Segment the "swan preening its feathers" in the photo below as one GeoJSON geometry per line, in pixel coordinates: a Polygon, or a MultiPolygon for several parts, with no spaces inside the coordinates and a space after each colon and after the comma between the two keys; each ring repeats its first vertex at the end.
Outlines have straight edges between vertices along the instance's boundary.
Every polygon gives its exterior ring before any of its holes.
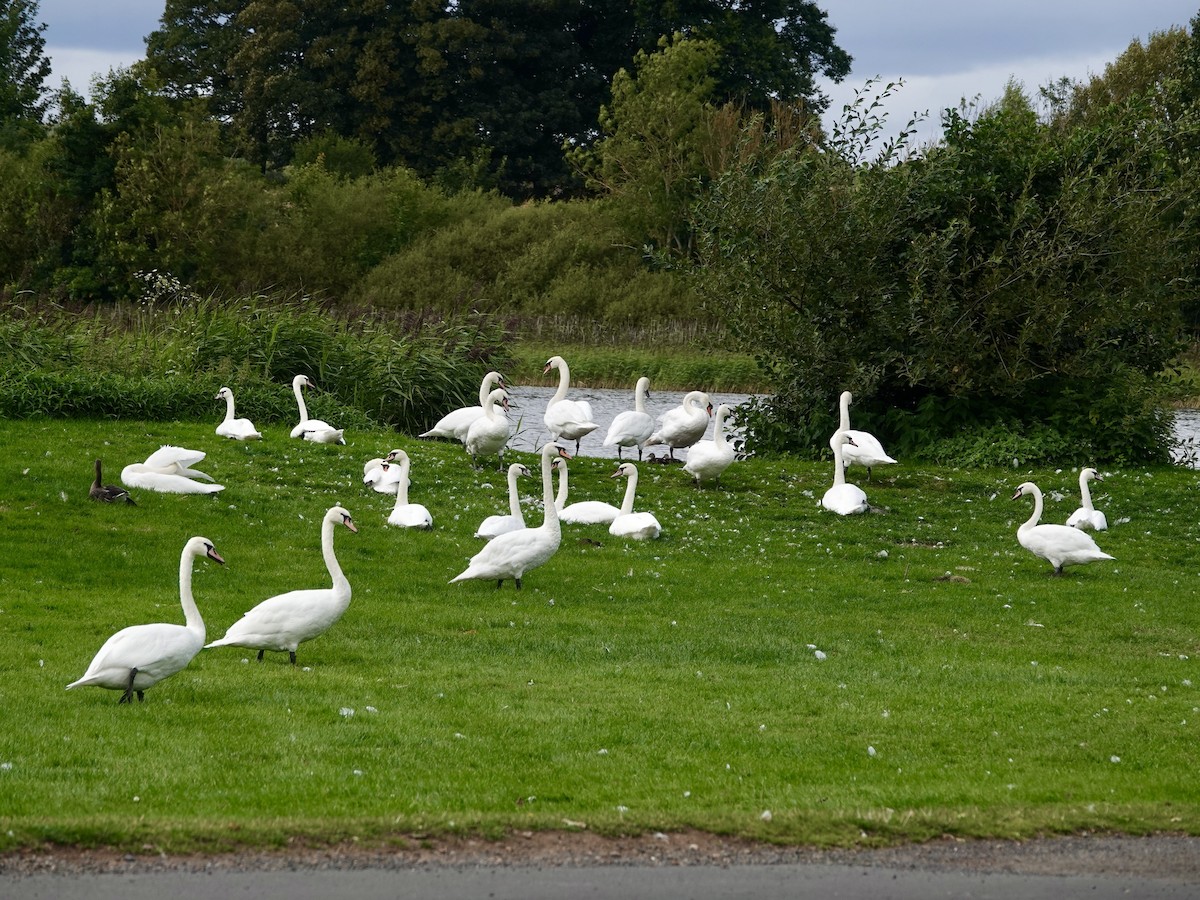
{"type": "Polygon", "coordinates": [[[318,443],[337,444],[345,444],[344,430],[334,428],[324,421],[309,418],[302,391],[304,387],[315,388],[314,384],[306,375],[298,374],[293,378],[293,391],[297,402],[300,422],[291,430],[290,436],[318,443]]]}
{"type": "Polygon", "coordinates": [[[569,453],[552,443],[547,443],[541,450],[541,469],[543,492],[544,516],[542,525],[536,528],[526,528],[497,535],[471,559],[467,568],[449,583],[471,579],[496,580],[498,589],[505,579],[512,579],[520,590],[523,574],[549,561],[561,544],[561,529],[554,503],[551,463],[555,456],[570,459],[569,453]]]}
{"type": "Polygon", "coordinates": [[[132,626],[117,632],[105,642],[81,678],[67,685],[67,689],[89,685],[124,691],[118,703],[130,703],[135,693],[139,701],[144,700],[144,691],[186,667],[202,648],[205,640],[205,627],[192,595],[192,563],[195,558],[205,556],[220,564],[225,562],[208,539],[198,536],[190,539],[182,550],[179,572],[180,601],[185,615],[185,625],[161,623],[132,626]]]}
{"type": "Polygon", "coordinates": [[[514,463],[508,467],[507,479],[509,506],[510,511],[508,515],[492,515],[485,518],[475,533],[474,537],[490,540],[501,534],[526,528],[521,509],[517,481],[520,476],[530,476],[529,470],[524,464],[514,463]]]}
{"type": "Polygon", "coordinates": [[[472,422],[467,430],[464,445],[474,464],[478,468],[480,458],[498,454],[501,466],[504,451],[510,436],[508,415],[508,395],[505,389],[497,388],[490,392],[485,400],[483,414],[472,422]]]}
{"type": "Polygon", "coordinates": [[[610,477],[627,477],[628,481],[620,513],[610,524],[609,533],[615,536],[641,540],[656,539],[661,535],[661,526],[653,514],[646,512],[632,512],[638,480],[638,471],[633,463],[622,463],[610,477]]]}
{"type": "Polygon", "coordinates": [[[225,419],[216,426],[216,435],[238,440],[256,440],[262,438],[262,434],[257,431],[249,418],[235,418],[235,403],[233,393],[229,387],[222,386],[214,399],[225,399],[227,408],[225,419]]]}
{"type": "Polygon", "coordinates": [[[1034,498],[1033,512],[1029,519],[1019,527],[1017,534],[1019,544],[1033,554],[1048,561],[1053,567],[1055,575],[1061,575],[1065,566],[1085,564],[1114,557],[1101,551],[1091,536],[1076,528],[1065,525],[1039,523],[1043,508],[1043,496],[1039,488],[1032,482],[1025,482],[1017,487],[1012,500],[1031,494],[1034,498]]]}
{"type": "Polygon", "coordinates": [[[845,472],[844,451],[847,446],[854,446],[855,440],[849,433],[840,430],[831,435],[830,444],[835,460],[834,483],[825,493],[822,499],[822,506],[827,509],[840,515],[848,515],[866,512],[870,509],[865,492],[855,485],[845,482],[845,472]]]}
{"type": "Polygon", "coordinates": [[[849,408],[853,399],[851,391],[843,391],[840,396],[840,422],[838,431],[848,434],[853,439],[842,448],[843,461],[846,466],[857,463],[867,468],[869,480],[873,466],[897,463],[884,450],[878,439],[870,433],[850,428],[849,408]]]}
{"type": "Polygon", "coordinates": [[[235,646],[258,650],[258,659],[262,661],[265,651],[287,651],[292,664],[296,663],[296,652],[299,644],[321,635],[341,618],[351,601],[351,588],[336,558],[333,542],[335,525],[342,524],[352,532],[358,531],[348,510],[335,505],[327,511],[322,520],[321,541],[323,558],[332,581],[332,588],[294,590],[265,600],[247,612],[231,626],[223,637],[206,645],[208,647],[235,646]]]}
{"type": "Polygon", "coordinates": [[[620,509],[612,504],[601,501],[583,501],[567,505],[569,487],[567,463],[562,458],[553,460],[554,467],[559,471],[559,486],[555,501],[555,505],[561,522],[569,524],[610,524],[620,513],[620,509]]]}
{"type": "Polygon", "coordinates": [[[719,477],[733,462],[735,458],[734,448],[728,441],[724,429],[725,422],[732,413],[732,408],[723,403],[717,409],[715,415],[714,437],[711,442],[702,441],[692,445],[683,469],[694,477],[697,486],[706,480],[712,479],[719,485],[719,477]]]}
{"type": "Polygon", "coordinates": [[[480,386],[478,406],[463,407],[450,412],[440,420],[429,430],[420,434],[421,438],[437,437],[458,440],[465,443],[469,427],[477,419],[484,415],[488,396],[494,387],[506,388],[503,377],[500,373],[493,371],[485,375],[480,386]]]}
{"type": "Polygon", "coordinates": [[[645,441],[646,445],[664,444],[668,446],[670,458],[674,460],[674,450],[688,448],[695,444],[703,437],[712,411],[712,405],[707,394],[701,391],[691,391],[683,399],[680,406],[669,410],[660,417],[658,429],[645,441]]]}
{"type": "Polygon", "coordinates": [[[1079,529],[1101,531],[1107,530],[1107,519],[1103,512],[1094,508],[1088,483],[1090,480],[1103,481],[1103,477],[1094,468],[1086,467],[1080,471],[1079,483],[1082,505],[1068,519],[1066,524],[1079,529]]]}
{"type": "Polygon", "coordinates": [[[645,401],[649,396],[649,377],[639,377],[634,392],[634,401],[635,409],[621,412],[613,419],[603,446],[617,446],[619,458],[623,458],[623,448],[630,447],[637,447],[639,462],[642,458],[643,449],[654,430],[654,420],[645,410],[645,401]]]}
{"type": "Polygon", "coordinates": [[[548,402],[544,420],[553,440],[563,439],[575,441],[577,455],[581,439],[598,427],[594,419],[590,404],[586,401],[575,401],[566,399],[570,381],[569,367],[561,356],[553,356],[546,362],[543,374],[549,374],[552,369],[559,369],[559,385],[557,391],[548,402]]]}
{"type": "Polygon", "coordinates": [[[211,476],[190,467],[206,458],[205,452],[167,445],[152,454],[142,463],[130,464],[122,469],[121,480],[126,486],[167,493],[188,494],[209,494],[218,492],[224,489],[223,485],[212,483],[205,484],[195,479],[213,482],[211,476]]]}
{"type": "Polygon", "coordinates": [[[128,491],[123,488],[113,485],[104,485],[102,475],[102,459],[96,459],[94,467],[95,477],[89,491],[89,497],[93,500],[104,502],[112,502],[121,501],[131,504],[136,505],[128,491]]]}

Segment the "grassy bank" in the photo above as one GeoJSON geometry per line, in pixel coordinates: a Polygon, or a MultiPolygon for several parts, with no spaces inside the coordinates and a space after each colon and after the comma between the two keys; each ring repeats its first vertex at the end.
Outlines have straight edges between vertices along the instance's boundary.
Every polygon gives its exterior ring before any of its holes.
{"type": "MultiPolygon", "coordinates": [[[[57,841],[174,851],[281,845],[290,838],[402,841],[419,834],[587,827],[606,832],[696,828],[784,842],[857,843],[956,835],[1017,836],[1088,829],[1200,831],[1195,752],[1200,716],[1200,615],[1197,603],[1198,493],[1194,470],[1112,471],[1095,495],[1113,527],[1098,542],[1117,559],[1057,577],[1015,543],[1015,529],[1031,510],[1008,497],[1029,476],[1049,492],[1047,518],[1062,522],[1074,507],[1074,472],[940,469],[902,463],[866,477],[852,470],[878,512],[842,520],[818,508],[832,465],[756,460],[737,462],[718,489],[695,490],[677,467],[643,465],[637,508],[655,511],[665,535],[646,545],[612,539],[602,527],[567,528],[560,552],[516,589],[478,582],[447,585],[480,545],[471,535],[481,519],[506,508],[502,476],[472,470],[458,445],[421,442],[386,431],[350,433],[345,448],[291,442],[280,424],[259,444],[220,442],[206,423],[0,421],[0,672],[6,706],[0,746],[0,849],[57,841]],[[355,592],[343,621],[299,651],[299,664],[229,648],[203,651],[186,670],[147,692],[146,703],[118,707],[116,693],[92,688],[65,692],[109,634],[131,623],[182,621],[176,580],[180,549],[192,534],[209,537],[228,564],[197,563],[194,590],[212,640],[256,602],[287,589],[328,585],[319,550],[319,517],[336,501],[353,511],[361,533],[338,530],[335,549],[355,592]],[[110,480],[165,442],[208,451],[203,468],[227,487],[214,497],[138,493],[138,506],[101,506],[86,499],[94,456],[104,457],[110,480]],[[413,454],[412,497],[434,513],[434,530],[413,534],[384,526],[391,500],[361,486],[362,462],[397,445],[413,454]]],[[[582,457],[571,464],[573,499],[620,500],[609,462],[582,457]]]]}

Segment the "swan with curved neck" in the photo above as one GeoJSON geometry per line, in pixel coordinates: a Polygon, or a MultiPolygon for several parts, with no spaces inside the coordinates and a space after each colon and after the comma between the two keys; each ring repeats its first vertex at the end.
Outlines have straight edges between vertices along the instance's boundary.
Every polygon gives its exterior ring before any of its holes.
{"type": "Polygon", "coordinates": [[[716,409],[713,440],[697,442],[690,450],[683,470],[692,475],[698,487],[703,481],[711,479],[718,485],[721,474],[735,461],[735,451],[725,432],[725,421],[733,414],[730,406],[723,404],[716,409]]]}
{"type": "Polygon", "coordinates": [[[634,409],[621,412],[614,418],[604,442],[604,446],[617,446],[619,458],[623,458],[623,449],[629,447],[637,447],[639,462],[642,458],[644,446],[654,431],[654,419],[645,411],[645,401],[649,396],[649,378],[643,376],[638,379],[634,392],[634,409]]]}
{"type": "Polygon", "coordinates": [[[484,376],[480,384],[478,405],[465,407],[454,410],[443,417],[429,430],[420,434],[420,438],[439,438],[454,439],[465,443],[468,430],[473,422],[484,415],[488,396],[495,387],[507,388],[503,377],[499,372],[491,371],[484,376]]]}
{"type": "Polygon", "coordinates": [[[569,486],[567,465],[565,460],[557,459],[553,461],[553,467],[559,472],[559,483],[555,504],[561,522],[569,524],[610,524],[621,513],[619,508],[607,502],[593,500],[567,504],[569,486]]]}
{"type": "Polygon", "coordinates": [[[363,484],[372,486],[373,490],[379,493],[395,496],[397,490],[397,484],[401,474],[398,466],[385,466],[385,463],[389,464],[395,460],[402,451],[397,449],[390,452],[386,458],[375,458],[368,461],[364,466],[363,484]]]}
{"type": "Polygon", "coordinates": [[[520,530],[525,528],[518,490],[518,477],[531,475],[525,464],[513,463],[508,468],[507,476],[509,511],[508,515],[492,515],[485,518],[473,536],[486,540],[490,540],[504,533],[520,530]]]}
{"type": "Polygon", "coordinates": [[[306,375],[298,374],[293,378],[293,390],[297,403],[300,421],[291,431],[290,436],[318,443],[345,444],[344,430],[334,428],[323,420],[310,419],[303,395],[303,387],[315,388],[315,384],[306,375]]]}
{"type": "Polygon", "coordinates": [[[638,472],[634,463],[621,463],[610,478],[626,477],[628,481],[619,515],[610,524],[609,533],[615,536],[643,540],[659,538],[662,528],[654,515],[648,512],[634,512],[633,508],[638,481],[638,472]]]}
{"type": "Polygon", "coordinates": [[[224,399],[227,407],[224,420],[216,426],[216,435],[238,440],[256,440],[262,438],[262,434],[258,432],[251,421],[246,418],[236,418],[235,413],[235,402],[232,390],[226,386],[222,386],[214,399],[224,399]]]}
{"type": "Polygon", "coordinates": [[[683,399],[679,406],[669,410],[660,417],[658,428],[646,441],[647,445],[664,444],[668,446],[670,458],[674,460],[674,450],[690,448],[702,438],[713,410],[712,404],[707,393],[700,391],[690,391],[683,399]]]}
{"type": "Polygon", "coordinates": [[[1088,467],[1081,470],[1079,478],[1079,484],[1081,496],[1081,505],[1068,519],[1066,525],[1084,530],[1107,531],[1107,519],[1103,512],[1094,508],[1088,481],[1104,481],[1103,477],[1094,468],[1088,467]]]}
{"type": "Polygon", "coordinates": [[[1018,486],[1011,499],[1015,500],[1023,496],[1033,495],[1034,501],[1033,511],[1029,519],[1018,528],[1017,537],[1021,546],[1051,564],[1055,575],[1062,575],[1064,566],[1085,564],[1114,557],[1101,551],[1091,536],[1076,528],[1065,525],[1039,523],[1043,510],[1043,496],[1037,485],[1031,482],[1025,482],[1018,486]]]}
{"type": "Polygon", "coordinates": [[[598,427],[589,402],[565,399],[570,385],[570,372],[566,361],[560,356],[554,356],[546,361],[543,374],[548,374],[555,368],[559,373],[559,384],[556,392],[548,402],[544,417],[544,421],[554,440],[561,439],[576,441],[576,454],[578,454],[581,439],[598,427]]]}
{"type": "Polygon", "coordinates": [[[258,660],[262,660],[267,650],[289,653],[290,662],[294,665],[299,644],[320,636],[339,620],[348,607],[351,599],[351,587],[341,568],[334,551],[334,529],[339,523],[355,533],[357,529],[349,512],[341,506],[333,506],[323,516],[321,530],[322,555],[332,582],[332,588],[294,590],[265,600],[247,612],[231,626],[223,637],[206,645],[207,647],[234,646],[258,650],[258,660]]]}
{"type": "Polygon", "coordinates": [[[851,436],[852,442],[843,447],[843,461],[846,466],[857,463],[867,468],[869,480],[871,478],[872,466],[897,463],[897,461],[886,453],[878,439],[871,433],[850,428],[849,408],[853,400],[851,391],[843,391],[840,396],[839,404],[840,410],[840,422],[838,430],[851,436]]]}
{"type": "Polygon", "coordinates": [[[144,691],[186,667],[203,647],[206,635],[205,626],[194,599],[192,589],[193,560],[204,556],[222,565],[224,561],[207,538],[196,536],[187,541],[181,555],[179,570],[179,592],[186,625],[161,623],[132,626],[113,634],[100,649],[81,678],[67,685],[67,689],[89,685],[123,691],[119,703],[130,703],[135,693],[139,701],[144,701],[144,691]]]}
{"type": "MultiPolygon", "coordinates": [[[[396,483],[396,502],[391,513],[387,518],[388,524],[399,527],[428,529],[433,527],[432,515],[424,505],[408,502],[409,475],[411,462],[407,453],[402,450],[394,450],[389,456],[389,460],[399,460],[399,475],[396,483]]],[[[385,461],[382,466],[386,475],[394,463],[385,461]]]]}
{"type": "Polygon", "coordinates": [[[825,493],[822,499],[822,506],[827,509],[840,515],[863,513],[869,510],[866,494],[858,486],[845,482],[845,465],[843,455],[844,446],[853,446],[854,440],[850,434],[839,430],[830,438],[830,446],[833,451],[835,464],[833,485],[825,493]]]}
{"type": "Polygon", "coordinates": [[[223,485],[212,483],[207,484],[201,483],[197,479],[212,482],[212,477],[191,467],[206,457],[204,452],[165,444],[148,457],[144,462],[127,465],[122,471],[121,480],[126,486],[168,493],[191,494],[212,494],[224,489],[223,485]]]}
{"type": "Polygon", "coordinates": [[[468,429],[464,445],[474,464],[478,468],[480,458],[498,454],[499,464],[502,465],[503,452],[510,437],[510,424],[506,414],[508,409],[508,395],[505,389],[499,388],[489,392],[484,409],[484,415],[473,422],[468,429]]]}
{"type": "Polygon", "coordinates": [[[498,535],[473,557],[464,571],[452,579],[450,583],[472,579],[496,581],[498,590],[506,579],[514,580],[517,590],[521,588],[522,578],[525,573],[544,564],[555,554],[561,542],[561,528],[554,503],[551,461],[556,456],[569,459],[569,453],[552,443],[548,443],[540,450],[544,513],[543,524],[536,528],[527,528],[498,535]]]}
{"type": "Polygon", "coordinates": [[[128,491],[123,488],[113,485],[103,485],[102,462],[98,457],[95,461],[94,469],[95,473],[94,480],[89,490],[89,497],[93,500],[104,502],[111,502],[122,501],[130,504],[136,505],[128,491]]]}

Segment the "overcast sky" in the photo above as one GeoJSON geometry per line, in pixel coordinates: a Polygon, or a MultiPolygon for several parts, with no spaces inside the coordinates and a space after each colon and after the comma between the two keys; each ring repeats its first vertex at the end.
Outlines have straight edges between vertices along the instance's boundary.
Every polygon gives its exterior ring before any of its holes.
{"type": "MultiPolygon", "coordinates": [[[[854,58],[852,73],[842,84],[823,83],[834,113],[873,77],[905,81],[902,90],[888,104],[889,123],[895,130],[908,121],[912,113],[929,111],[930,118],[920,138],[937,136],[939,111],[978,96],[985,103],[1000,97],[1009,78],[1016,78],[1032,96],[1040,86],[1064,76],[1079,80],[1101,73],[1135,38],[1144,41],[1153,33],[1187,25],[1200,10],[1200,0],[911,0],[823,0],[820,5],[837,31],[836,42],[854,58]]],[[[144,57],[146,36],[155,29],[164,7],[163,0],[40,0],[40,17],[48,26],[44,34],[54,70],[47,87],[57,88],[65,76],[75,90],[86,94],[93,75],[144,57]]]]}

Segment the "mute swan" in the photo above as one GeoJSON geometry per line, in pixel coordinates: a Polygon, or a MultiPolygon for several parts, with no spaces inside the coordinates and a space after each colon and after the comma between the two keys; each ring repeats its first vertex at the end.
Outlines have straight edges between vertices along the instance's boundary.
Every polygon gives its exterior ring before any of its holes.
{"type": "Polygon", "coordinates": [[[642,458],[644,445],[654,431],[654,419],[645,411],[644,402],[649,396],[649,377],[639,377],[634,392],[634,410],[627,410],[618,414],[611,424],[603,446],[617,446],[619,458],[622,458],[623,449],[627,447],[637,447],[639,462],[642,458]]]}
{"type": "Polygon", "coordinates": [[[526,528],[520,504],[517,481],[519,476],[529,476],[530,472],[524,464],[515,463],[509,466],[507,476],[509,505],[510,511],[508,515],[492,515],[485,518],[475,533],[475,537],[490,540],[501,534],[526,528]]]}
{"type": "Polygon", "coordinates": [[[1100,550],[1090,535],[1073,527],[1055,524],[1038,524],[1043,510],[1043,497],[1039,488],[1032,482],[1025,482],[1017,487],[1012,500],[1031,494],[1034,498],[1033,514],[1017,530],[1018,543],[1033,554],[1046,560],[1053,566],[1055,575],[1061,575],[1065,566],[1084,564],[1100,560],[1115,558],[1100,550]]]}
{"type": "Polygon", "coordinates": [[[581,439],[598,427],[594,419],[590,403],[586,401],[565,400],[570,381],[569,366],[561,356],[553,356],[546,362],[543,373],[547,374],[553,369],[559,369],[559,385],[557,391],[548,402],[544,417],[544,421],[554,439],[575,440],[577,455],[581,439]]]}
{"type": "Polygon", "coordinates": [[[496,536],[473,557],[464,571],[452,579],[450,583],[471,579],[496,580],[498,589],[504,580],[511,578],[520,590],[523,575],[548,561],[556,553],[561,541],[561,529],[554,504],[551,468],[551,459],[556,455],[569,459],[569,453],[552,443],[548,443],[541,449],[541,467],[544,509],[544,518],[541,526],[512,531],[496,536]]]}
{"type": "Polygon", "coordinates": [[[121,481],[127,486],[169,493],[188,494],[211,494],[223,490],[225,486],[218,484],[203,484],[193,479],[213,480],[209,475],[190,467],[206,458],[204,452],[169,445],[165,445],[147,457],[144,463],[129,464],[122,470],[121,481]]]}
{"type": "Polygon", "coordinates": [[[227,408],[225,419],[216,426],[216,435],[239,440],[254,440],[262,438],[262,434],[256,430],[251,421],[246,418],[235,418],[235,403],[233,394],[230,388],[222,386],[214,399],[225,399],[227,408]]]}
{"type": "Polygon", "coordinates": [[[306,404],[303,397],[302,387],[316,388],[314,384],[306,375],[298,374],[293,378],[293,390],[298,406],[300,422],[291,430],[290,436],[319,443],[328,443],[345,444],[344,435],[344,430],[334,428],[323,420],[309,419],[306,404]]]}
{"type": "Polygon", "coordinates": [[[730,406],[723,404],[717,408],[715,414],[714,437],[712,441],[701,441],[692,446],[683,468],[687,472],[692,475],[698,487],[705,479],[714,479],[719,486],[719,477],[733,462],[735,458],[734,448],[728,441],[724,431],[724,422],[733,413],[730,406]]]}
{"type": "Polygon", "coordinates": [[[295,664],[298,645],[321,635],[341,618],[351,601],[351,588],[336,558],[333,545],[335,524],[344,524],[351,532],[358,533],[349,511],[339,506],[334,506],[327,511],[322,520],[321,536],[322,554],[332,582],[332,588],[295,590],[269,598],[251,609],[229,628],[224,637],[210,643],[206,647],[235,646],[258,650],[258,660],[262,661],[265,651],[288,651],[291,664],[295,664]]]}
{"type": "Polygon", "coordinates": [[[197,536],[188,541],[182,551],[179,572],[180,601],[184,612],[186,625],[163,623],[139,625],[125,628],[111,636],[100,649],[81,678],[67,685],[67,689],[89,685],[124,691],[118,703],[130,703],[135,692],[139,701],[144,701],[144,691],[186,667],[202,648],[205,640],[205,627],[192,594],[192,567],[194,558],[206,556],[221,565],[225,562],[208,539],[197,536]]]}
{"type": "Polygon", "coordinates": [[[396,503],[387,520],[390,525],[411,528],[430,529],[433,524],[432,516],[424,505],[408,502],[409,475],[411,462],[407,453],[402,450],[393,450],[388,459],[400,461],[397,467],[390,462],[384,462],[382,467],[386,475],[392,467],[400,469],[396,486],[396,503]]]}
{"type": "Polygon", "coordinates": [[[376,492],[395,496],[397,489],[397,484],[401,474],[399,466],[384,467],[384,463],[391,463],[402,451],[393,449],[386,458],[375,458],[364,464],[364,471],[363,484],[371,485],[376,492]]]}
{"type": "Polygon", "coordinates": [[[468,430],[464,445],[475,466],[479,467],[479,458],[499,453],[501,466],[503,453],[509,439],[509,421],[506,415],[498,410],[501,408],[506,412],[508,408],[508,393],[503,389],[499,388],[490,392],[484,407],[484,415],[472,422],[468,430]]]}
{"type": "Polygon", "coordinates": [[[1088,484],[1089,480],[1104,481],[1103,477],[1094,468],[1088,467],[1081,470],[1079,480],[1082,504],[1069,518],[1065,524],[1080,529],[1102,531],[1107,530],[1107,521],[1104,512],[1094,509],[1088,484]]]}
{"type": "Polygon", "coordinates": [[[123,501],[130,504],[136,505],[128,491],[123,488],[112,485],[104,485],[102,478],[102,463],[100,459],[95,459],[95,477],[89,491],[90,498],[97,501],[108,502],[123,501]]]}
{"type": "Polygon", "coordinates": [[[553,463],[559,474],[559,484],[555,504],[561,522],[571,524],[610,524],[621,512],[619,508],[609,503],[601,501],[584,501],[567,505],[568,491],[568,474],[566,460],[556,459],[553,463]]]}
{"type": "Polygon", "coordinates": [[[652,513],[644,512],[633,513],[633,507],[638,479],[637,467],[631,463],[622,463],[609,478],[625,477],[629,479],[619,515],[610,523],[609,533],[618,537],[625,537],[642,540],[659,538],[662,527],[652,513]]]}
{"type": "Polygon", "coordinates": [[[484,415],[488,396],[494,387],[507,388],[501,373],[493,371],[486,374],[481,383],[479,393],[479,405],[459,408],[449,413],[441,419],[429,430],[419,435],[422,439],[437,437],[458,440],[465,443],[467,432],[472,422],[484,415]]]}
{"type": "Polygon", "coordinates": [[[679,406],[669,410],[660,417],[658,428],[646,441],[647,445],[665,444],[669,447],[670,459],[674,459],[674,450],[691,447],[702,438],[712,411],[712,405],[707,394],[701,391],[692,391],[687,394],[679,406]]]}
{"type": "Polygon", "coordinates": [[[853,440],[842,448],[844,464],[848,466],[855,463],[865,466],[870,480],[872,467],[876,465],[891,464],[898,462],[885,452],[877,438],[868,432],[850,429],[849,407],[853,399],[851,391],[843,391],[840,396],[840,418],[839,431],[849,434],[853,440]]]}
{"type": "Polygon", "coordinates": [[[857,486],[845,482],[845,466],[843,454],[845,446],[853,446],[854,440],[849,433],[839,430],[830,438],[830,444],[835,460],[834,483],[825,493],[822,499],[822,506],[827,509],[840,515],[847,515],[865,512],[869,510],[866,494],[857,486]]]}

